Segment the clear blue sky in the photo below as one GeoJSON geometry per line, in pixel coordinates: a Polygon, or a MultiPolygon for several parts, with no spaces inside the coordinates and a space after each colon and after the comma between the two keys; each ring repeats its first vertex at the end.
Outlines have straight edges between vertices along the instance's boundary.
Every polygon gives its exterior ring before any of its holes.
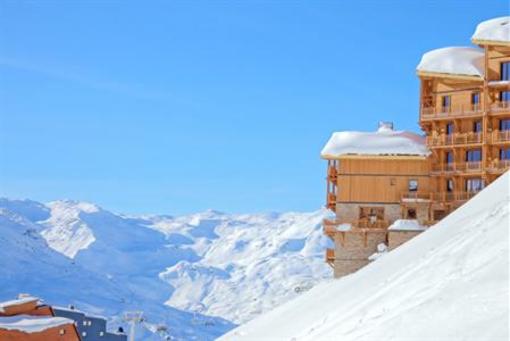
{"type": "Polygon", "coordinates": [[[414,69],[424,51],[450,45],[470,45],[470,37],[478,21],[509,14],[508,2],[503,0],[387,1],[97,1],[5,1],[0,1],[0,196],[46,201],[64,198],[93,201],[110,210],[131,213],[157,213],[180,214],[212,208],[229,212],[313,210],[324,204],[325,164],[319,157],[320,149],[334,130],[374,130],[379,120],[393,120],[397,128],[417,131],[418,83],[414,69]]]}

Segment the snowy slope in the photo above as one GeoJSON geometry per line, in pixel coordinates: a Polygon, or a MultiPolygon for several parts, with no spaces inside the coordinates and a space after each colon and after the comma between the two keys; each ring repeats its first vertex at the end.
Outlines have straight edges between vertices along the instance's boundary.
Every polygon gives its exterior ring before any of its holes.
{"type": "Polygon", "coordinates": [[[454,213],[416,238],[380,258],[358,272],[338,280],[325,281],[296,299],[224,335],[221,340],[444,340],[508,341],[509,335],[509,228],[510,176],[508,172],[454,213]]]}
{"type": "Polygon", "coordinates": [[[329,241],[321,233],[320,222],[327,212],[241,215],[232,215],[211,211],[180,217],[158,216],[131,217],[112,213],[93,204],[66,200],[52,202],[46,205],[37,202],[0,199],[0,260],[4,271],[0,272],[0,300],[12,299],[18,292],[25,292],[45,298],[48,302],[61,305],[74,304],[84,311],[114,317],[112,326],[119,322],[118,317],[126,310],[144,310],[150,323],[146,326],[153,330],[160,324],[168,327],[170,335],[185,339],[212,339],[232,328],[234,323],[242,323],[302,293],[322,279],[330,276],[331,272],[323,260],[323,251],[329,241]]]}

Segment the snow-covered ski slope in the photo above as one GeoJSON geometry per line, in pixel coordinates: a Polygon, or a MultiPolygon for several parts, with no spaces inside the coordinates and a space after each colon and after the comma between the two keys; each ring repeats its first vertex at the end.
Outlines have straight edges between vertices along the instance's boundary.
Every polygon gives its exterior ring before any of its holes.
{"type": "Polygon", "coordinates": [[[448,217],[419,236],[384,256],[356,273],[338,280],[325,281],[299,297],[241,326],[220,338],[220,340],[340,340],[344,341],[363,340],[441,341],[446,340],[509,341],[509,228],[510,176],[508,172],[448,217]]]}

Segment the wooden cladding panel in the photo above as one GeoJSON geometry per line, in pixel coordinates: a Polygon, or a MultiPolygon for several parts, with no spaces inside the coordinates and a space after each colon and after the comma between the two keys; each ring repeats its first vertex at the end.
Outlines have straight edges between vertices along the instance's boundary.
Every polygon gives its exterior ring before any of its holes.
{"type": "Polygon", "coordinates": [[[341,202],[380,203],[399,203],[403,192],[408,192],[409,180],[418,180],[418,192],[430,192],[430,179],[428,176],[418,175],[392,175],[369,176],[361,175],[343,175],[338,177],[338,189],[337,200],[341,202]]]}
{"type": "Polygon", "coordinates": [[[425,158],[408,159],[388,158],[354,158],[352,159],[341,159],[339,166],[339,173],[341,177],[344,174],[372,174],[377,175],[381,174],[388,175],[429,175],[429,164],[425,158]]]}

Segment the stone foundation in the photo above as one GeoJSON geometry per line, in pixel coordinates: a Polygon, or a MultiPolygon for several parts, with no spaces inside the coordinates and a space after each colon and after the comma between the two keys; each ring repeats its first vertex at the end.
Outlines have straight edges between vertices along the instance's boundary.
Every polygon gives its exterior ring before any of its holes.
{"type": "Polygon", "coordinates": [[[390,230],[389,232],[388,230],[388,250],[392,250],[418,235],[423,231],[394,230],[390,230]]]}
{"type": "Polygon", "coordinates": [[[374,230],[370,231],[352,230],[354,231],[340,232],[335,233],[335,251],[334,274],[335,278],[341,277],[356,271],[369,263],[368,257],[377,251],[377,245],[381,243],[386,243],[386,230],[374,230]]]}

